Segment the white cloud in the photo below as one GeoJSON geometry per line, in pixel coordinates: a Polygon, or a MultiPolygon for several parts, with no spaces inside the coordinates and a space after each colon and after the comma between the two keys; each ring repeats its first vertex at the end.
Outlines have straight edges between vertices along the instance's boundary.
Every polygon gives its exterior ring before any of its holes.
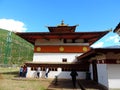
{"type": "Polygon", "coordinates": [[[4,29],[15,32],[24,32],[28,29],[25,27],[25,24],[23,22],[12,19],[0,19],[0,28],[4,29]]]}
{"type": "Polygon", "coordinates": [[[119,37],[118,35],[113,35],[115,36],[111,36],[105,41],[112,41],[114,43],[119,43],[120,38],[119,37]]]}
{"type": "Polygon", "coordinates": [[[98,42],[94,44],[90,47],[97,48],[103,47],[104,42],[98,42]]]}

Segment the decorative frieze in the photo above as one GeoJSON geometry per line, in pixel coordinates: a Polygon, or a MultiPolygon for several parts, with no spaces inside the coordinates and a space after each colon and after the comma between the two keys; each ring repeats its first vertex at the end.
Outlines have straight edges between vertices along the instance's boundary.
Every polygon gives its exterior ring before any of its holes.
{"type": "Polygon", "coordinates": [[[61,52],[68,53],[83,53],[88,51],[89,50],[91,49],[87,46],[57,46],[59,45],[54,46],[50,45],[52,46],[44,45],[46,46],[35,46],[34,48],[34,52],[41,53],[57,53],[61,52]]]}
{"type": "Polygon", "coordinates": [[[98,61],[95,63],[100,64],[120,64],[120,53],[117,53],[109,52],[107,53],[97,53],[96,56],[90,58],[89,62],[92,62],[94,60],[98,61]]]}

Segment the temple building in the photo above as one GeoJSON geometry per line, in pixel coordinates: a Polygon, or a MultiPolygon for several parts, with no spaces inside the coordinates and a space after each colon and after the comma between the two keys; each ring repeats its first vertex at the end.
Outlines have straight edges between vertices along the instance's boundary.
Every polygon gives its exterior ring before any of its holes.
{"type": "MultiPolygon", "coordinates": [[[[90,57],[94,54],[96,54],[95,52],[93,53],[92,49],[89,47],[109,32],[110,30],[105,31],[87,32],[75,32],[76,28],[79,25],[69,26],[67,25],[62,21],[60,25],[56,26],[49,26],[47,27],[49,31],[50,32],[25,32],[19,33],[21,32],[15,33],[19,36],[34,45],[34,51],[33,60],[32,62],[28,62],[24,63],[26,64],[28,68],[27,77],[34,77],[36,69],[39,67],[41,68],[40,75],[40,77],[44,77],[45,75],[45,68],[49,68],[50,71],[48,75],[49,78],[53,78],[56,76],[58,76],[58,78],[71,78],[70,73],[72,69],[76,69],[78,73],[78,77],[77,78],[81,79],[85,79],[86,77],[86,72],[90,72],[91,68],[91,64],[92,60],[90,59],[89,61],[89,57],[90,57]],[[86,57],[88,58],[85,58],[86,57]]],[[[94,59],[92,64],[94,69],[91,74],[91,75],[95,81],[98,81],[98,76],[96,72],[96,64],[94,64],[94,59]]],[[[104,52],[101,54],[101,52],[97,54],[99,55],[102,55],[102,57],[100,57],[100,61],[97,61],[97,63],[101,63],[106,62],[101,58],[104,58],[104,52]]],[[[104,77],[101,78],[104,79],[104,77]]],[[[115,52],[117,52],[116,50],[115,52]]],[[[101,68],[103,68],[102,66],[101,68]]]]}

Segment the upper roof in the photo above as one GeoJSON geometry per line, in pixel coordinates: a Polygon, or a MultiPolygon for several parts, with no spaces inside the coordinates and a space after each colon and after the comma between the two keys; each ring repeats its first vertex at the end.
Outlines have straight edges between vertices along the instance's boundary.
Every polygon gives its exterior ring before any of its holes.
{"type": "Polygon", "coordinates": [[[61,33],[68,32],[75,32],[76,26],[57,26],[55,27],[48,27],[49,31],[52,32],[57,32],[61,33]]]}
{"type": "Polygon", "coordinates": [[[76,26],[77,26],[79,25],[69,26],[67,25],[69,24],[64,24],[64,21],[62,20],[60,25],[52,27],[50,26],[48,26],[49,31],[52,32],[57,32],[61,33],[70,32],[75,32],[76,26]]]}
{"type": "Polygon", "coordinates": [[[113,32],[117,32],[120,28],[120,22],[115,28],[113,32]]]}

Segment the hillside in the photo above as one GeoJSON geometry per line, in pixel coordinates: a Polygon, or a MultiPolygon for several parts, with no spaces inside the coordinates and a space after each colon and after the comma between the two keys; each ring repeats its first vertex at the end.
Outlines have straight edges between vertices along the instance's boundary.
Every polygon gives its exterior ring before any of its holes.
{"type": "Polygon", "coordinates": [[[0,64],[8,64],[10,65],[15,64],[20,65],[27,61],[32,61],[33,53],[33,45],[29,43],[12,32],[10,36],[10,32],[6,30],[0,29],[0,64]]]}

